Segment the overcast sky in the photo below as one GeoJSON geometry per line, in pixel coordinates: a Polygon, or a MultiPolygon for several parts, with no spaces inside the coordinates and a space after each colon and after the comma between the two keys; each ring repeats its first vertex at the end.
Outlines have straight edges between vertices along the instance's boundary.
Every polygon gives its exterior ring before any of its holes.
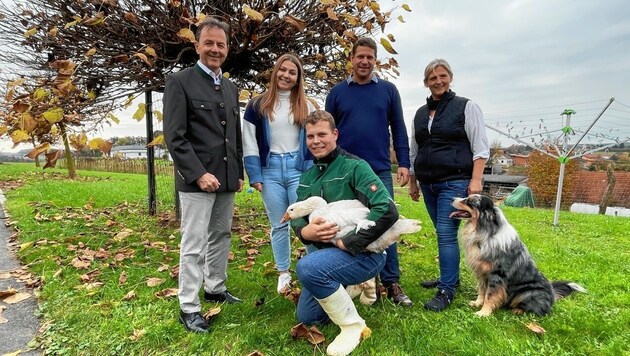
{"type": "MultiPolygon", "coordinates": [[[[626,0],[497,0],[471,1],[460,0],[438,1],[393,1],[380,1],[382,10],[388,10],[394,4],[409,3],[412,13],[399,9],[394,16],[402,15],[406,23],[401,23],[395,18],[385,31],[394,35],[396,40],[392,44],[399,54],[395,56],[400,66],[400,77],[392,80],[400,90],[408,129],[416,109],[424,104],[428,91],[422,84],[423,71],[428,62],[436,58],[443,58],[449,61],[454,72],[454,80],[451,88],[459,95],[467,97],[480,105],[486,119],[486,124],[513,135],[550,131],[562,127],[561,113],[568,108],[576,110],[571,123],[575,129],[587,128],[603,109],[611,97],[617,98],[591,131],[606,132],[611,137],[626,139],[630,136],[630,2],[626,0]]],[[[120,116],[121,124],[102,133],[102,137],[144,134],[144,122],[137,123],[131,119],[132,112],[120,116]]],[[[490,141],[502,137],[489,129],[490,141]]],[[[379,58],[387,55],[384,49],[379,48],[379,58]]],[[[510,140],[501,139],[506,144],[516,143],[510,140]]]]}

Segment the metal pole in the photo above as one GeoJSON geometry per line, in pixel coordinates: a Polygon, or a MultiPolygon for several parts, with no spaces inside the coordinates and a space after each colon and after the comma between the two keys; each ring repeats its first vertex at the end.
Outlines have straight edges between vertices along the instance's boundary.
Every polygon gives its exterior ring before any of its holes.
{"type": "MultiPolygon", "coordinates": [[[[561,158],[560,156],[561,163],[558,181],[556,199],[553,225],[558,227],[559,221],[559,213],[561,204],[562,190],[565,172],[565,168],[567,160],[567,153],[569,149],[568,144],[568,130],[563,130],[564,137],[561,158]]],[[[564,114],[567,116],[566,123],[564,126],[566,128],[570,128],[570,121],[572,110],[565,110],[564,114]]]]}
{"type": "Polygon", "coordinates": [[[157,203],[156,194],[155,160],[154,155],[154,148],[147,145],[154,140],[153,133],[152,102],[152,91],[149,90],[145,92],[145,114],[146,126],[147,148],[147,167],[148,189],[148,206],[150,215],[156,215],[156,207],[157,203]]]}
{"type": "Polygon", "coordinates": [[[561,199],[563,182],[565,173],[565,165],[567,165],[563,162],[560,167],[560,171],[558,183],[556,200],[554,218],[553,224],[554,226],[558,226],[559,222],[559,215],[561,199]]]}

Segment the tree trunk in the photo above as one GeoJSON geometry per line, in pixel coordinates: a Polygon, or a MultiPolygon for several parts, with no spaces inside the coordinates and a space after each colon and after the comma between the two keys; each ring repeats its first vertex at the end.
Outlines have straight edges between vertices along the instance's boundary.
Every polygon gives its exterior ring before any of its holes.
{"type": "Polygon", "coordinates": [[[59,122],[58,125],[60,129],[61,134],[64,145],[65,156],[68,173],[69,178],[73,179],[76,178],[76,170],[71,151],[66,131],[65,126],[62,122],[59,122]]]}
{"type": "Polygon", "coordinates": [[[616,179],[614,175],[613,169],[611,163],[607,167],[607,186],[604,193],[602,200],[599,206],[599,214],[605,214],[606,209],[612,201],[613,197],[613,191],[616,183],[616,179]]]}

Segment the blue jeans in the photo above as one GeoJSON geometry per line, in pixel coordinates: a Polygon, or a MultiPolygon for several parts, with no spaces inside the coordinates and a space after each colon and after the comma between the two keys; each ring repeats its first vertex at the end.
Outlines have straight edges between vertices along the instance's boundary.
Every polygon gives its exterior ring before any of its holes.
{"type": "Polygon", "coordinates": [[[469,180],[453,180],[431,184],[420,184],[421,189],[426,208],[436,230],[438,243],[440,275],[439,282],[437,288],[440,290],[445,290],[454,295],[455,291],[455,286],[459,278],[459,268],[460,256],[457,236],[460,220],[448,218],[455,209],[451,204],[453,199],[466,197],[469,180]]]}
{"type": "MultiPolygon", "coordinates": [[[[400,278],[400,274],[399,261],[397,249],[397,243],[394,243],[386,249],[387,256],[385,265],[380,274],[381,283],[387,286],[389,286],[394,283],[398,283],[400,278]]],[[[383,183],[393,199],[394,195],[392,174],[390,170],[386,171],[383,171],[376,173],[383,183]]]]}
{"type": "Polygon", "coordinates": [[[287,271],[290,267],[291,245],[290,236],[289,223],[279,224],[289,205],[295,203],[297,199],[296,190],[298,186],[301,173],[296,167],[296,158],[297,152],[293,153],[273,154],[270,155],[267,167],[262,167],[262,174],[264,179],[262,193],[263,202],[271,225],[271,243],[276,267],[278,271],[287,271]]]}
{"type": "Polygon", "coordinates": [[[385,254],[366,252],[354,256],[348,252],[335,247],[330,247],[317,250],[309,253],[298,261],[296,265],[296,273],[303,288],[297,306],[297,320],[307,325],[328,323],[329,318],[316,299],[323,299],[330,296],[339,289],[340,285],[344,286],[358,284],[376,276],[385,263],[385,254]]]}

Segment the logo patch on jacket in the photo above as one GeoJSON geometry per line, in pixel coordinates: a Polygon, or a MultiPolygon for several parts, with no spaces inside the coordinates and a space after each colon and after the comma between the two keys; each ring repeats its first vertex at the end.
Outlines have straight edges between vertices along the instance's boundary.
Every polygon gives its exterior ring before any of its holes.
{"type": "Polygon", "coordinates": [[[373,192],[376,192],[378,188],[379,187],[375,184],[373,184],[370,186],[370,190],[373,192]]]}

